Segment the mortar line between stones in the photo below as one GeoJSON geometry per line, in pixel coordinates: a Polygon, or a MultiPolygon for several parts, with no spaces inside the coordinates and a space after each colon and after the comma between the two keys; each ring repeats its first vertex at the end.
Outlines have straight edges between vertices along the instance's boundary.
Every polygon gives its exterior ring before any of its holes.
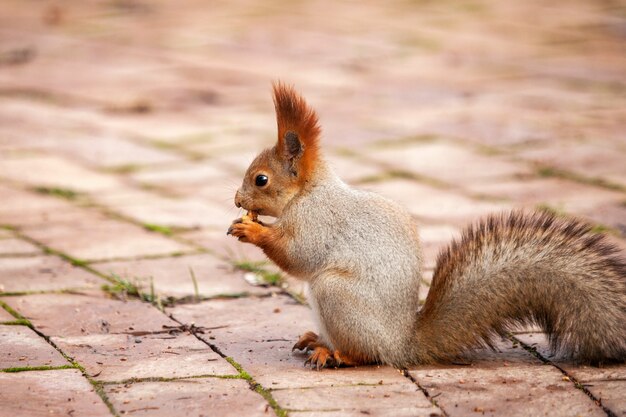
{"type": "Polygon", "coordinates": [[[49,371],[69,369],[80,369],[75,366],[71,364],[67,364],[69,365],[49,366],[45,365],[41,366],[33,366],[19,367],[15,367],[0,369],[0,372],[7,373],[15,373],[33,371],[49,371]]]}
{"type": "Polygon", "coordinates": [[[71,294],[78,295],[83,294],[84,291],[88,291],[91,289],[87,287],[77,288],[67,288],[44,290],[38,290],[16,291],[12,291],[4,292],[0,291],[0,296],[5,297],[15,297],[32,295],[51,294],[71,294]]]}
{"type": "Polygon", "coordinates": [[[75,258],[63,252],[54,249],[43,243],[24,234],[16,228],[12,228],[12,229],[16,236],[40,248],[46,254],[54,255],[71,264],[74,266],[79,267],[113,284],[114,280],[93,268],[83,261],[75,258]]]}
{"type": "Polygon", "coordinates": [[[34,258],[40,256],[42,256],[38,253],[4,253],[0,254],[0,260],[4,258],[34,258]]]}
{"type": "MultiPolygon", "coordinates": [[[[426,185],[440,190],[453,192],[466,197],[474,201],[513,202],[510,198],[468,191],[464,188],[446,181],[407,170],[398,170],[387,163],[380,161],[360,152],[351,152],[345,154],[335,149],[334,154],[343,156],[350,159],[364,161],[374,165],[383,170],[383,174],[357,179],[356,184],[360,185],[368,182],[399,178],[406,179],[413,182],[426,185]]],[[[509,155],[502,160],[530,168],[532,172],[529,176],[536,179],[545,178],[559,178],[574,183],[590,186],[595,188],[622,192],[626,192],[626,187],[600,177],[591,177],[571,171],[555,167],[519,157],[513,158],[509,155]]],[[[461,143],[454,139],[446,137],[445,140],[483,154],[485,148],[491,151],[495,149],[485,145],[478,145],[461,143]]],[[[614,228],[588,219],[589,223],[608,228],[618,239],[625,240],[626,236],[614,228]]],[[[420,217],[413,215],[419,220],[425,220],[420,217]]],[[[576,215],[574,212],[567,215],[576,215]]]]}
{"type": "Polygon", "coordinates": [[[204,254],[214,255],[209,252],[205,250],[194,250],[182,252],[175,252],[160,254],[147,255],[143,255],[127,257],[117,257],[102,259],[90,260],[86,260],[85,263],[92,265],[96,265],[104,263],[119,262],[137,261],[150,260],[155,260],[169,258],[182,258],[190,256],[194,256],[204,254]]]}
{"type": "MultiPolygon", "coordinates": [[[[111,219],[125,222],[141,228],[151,233],[154,233],[188,246],[200,252],[213,254],[212,251],[196,243],[178,235],[172,232],[164,232],[165,229],[170,230],[170,227],[160,228],[153,224],[143,223],[113,210],[108,207],[93,200],[90,196],[81,194],[81,198],[69,198],[60,195],[42,192],[41,190],[47,190],[49,187],[39,187],[35,185],[30,186],[19,182],[11,181],[9,185],[20,190],[32,193],[46,195],[53,198],[59,198],[69,202],[73,205],[86,209],[94,209],[107,217],[111,219]]],[[[75,193],[74,190],[68,189],[69,192],[75,193]]],[[[13,226],[14,232],[16,230],[13,226]]]]}
{"type": "Polygon", "coordinates": [[[27,319],[18,312],[0,300],[0,306],[4,308],[8,312],[19,320],[23,320],[29,324],[24,324],[45,340],[45,341],[61,354],[71,365],[71,367],[79,370],[84,378],[86,378],[96,393],[115,417],[121,417],[108,398],[102,387],[104,386],[99,382],[90,377],[83,366],[68,355],[53,342],[50,337],[46,335],[39,330],[27,319]]]}
{"type": "MultiPolygon", "coordinates": [[[[197,339],[206,344],[217,354],[225,359],[236,369],[240,372],[240,376],[248,382],[251,389],[258,393],[265,399],[275,412],[278,417],[283,417],[287,416],[286,411],[280,407],[269,391],[260,384],[255,381],[239,364],[219,350],[217,346],[208,342],[202,338],[194,331],[190,331],[197,339]]],[[[69,255],[51,248],[44,244],[23,234],[14,228],[11,228],[16,235],[42,248],[45,252],[53,254],[72,264],[80,267],[93,274],[110,282],[114,280],[88,265],[83,262],[77,261],[69,255]]],[[[97,392],[109,407],[112,413],[117,417],[119,416],[102,389],[103,384],[90,378],[82,366],[71,360],[47,337],[32,327],[37,334],[43,337],[69,361],[76,364],[90,382],[95,387],[97,392]]],[[[185,324],[157,308],[155,304],[139,297],[140,302],[146,302],[154,307],[173,320],[181,325],[185,324]]],[[[23,318],[20,314],[18,318],[23,318]]]]}
{"type": "MultiPolygon", "coordinates": [[[[573,182],[592,186],[596,188],[614,190],[623,192],[626,191],[626,187],[615,183],[600,177],[591,177],[568,170],[537,162],[531,159],[526,159],[522,157],[511,155],[508,149],[503,150],[490,145],[469,143],[463,141],[454,137],[436,135],[435,141],[447,142],[462,147],[491,158],[493,156],[504,156],[497,159],[514,163],[529,167],[534,171],[532,175],[536,178],[547,177],[555,177],[565,179],[573,182]]],[[[359,152],[351,152],[345,157],[360,158],[367,161],[368,157],[359,152]]],[[[436,182],[440,182],[443,187],[457,188],[452,184],[434,179],[436,182]]],[[[385,168],[389,168],[388,165],[375,160],[368,161],[375,163],[379,166],[385,168]]],[[[432,178],[425,176],[422,178],[428,183],[432,178]]],[[[425,182],[420,180],[423,176],[417,175],[419,182],[425,182]]],[[[471,193],[465,195],[472,197],[471,193]]]]}
{"type": "Polygon", "coordinates": [[[218,379],[242,379],[239,374],[227,374],[223,375],[215,374],[204,374],[202,375],[195,375],[176,377],[153,377],[131,378],[118,381],[99,381],[100,384],[105,385],[122,385],[132,383],[157,382],[171,382],[188,380],[199,379],[209,379],[213,378],[218,379]]]}
{"type": "MultiPolygon", "coordinates": [[[[222,357],[226,360],[236,369],[240,372],[241,378],[247,381],[251,389],[261,395],[272,408],[278,417],[283,417],[288,415],[287,410],[283,409],[272,396],[270,391],[257,382],[233,359],[227,356],[215,345],[207,341],[197,334],[194,330],[189,331],[200,341],[208,345],[214,352],[222,357]]],[[[83,261],[77,260],[70,256],[62,252],[56,250],[22,233],[14,227],[9,227],[17,236],[34,244],[46,252],[60,257],[64,260],[82,268],[91,273],[112,283],[113,279],[103,274],[83,261]]],[[[95,388],[98,393],[114,415],[119,416],[108,399],[102,388],[103,383],[91,379],[80,365],[76,363],[78,369],[82,371],[84,375],[95,388]]],[[[447,413],[437,402],[434,398],[431,398],[427,390],[420,385],[408,372],[403,371],[404,376],[413,382],[431,402],[435,406],[441,411],[444,417],[448,417],[447,413]]],[[[181,325],[185,324],[161,310],[160,311],[181,325]]],[[[69,358],[48,339],[46,340],[65,357],[69,358]]],[[[153,303],[140,298],[140,301],[148,303],[156,307],[153,303]]],[[[298,301],[291,293],[285,292],[291,298],[298,301]]],[[[34,329],[41,336],[45,338],[45,335],[41,334],[34,329]]]]}
{"type": "MultiPolygon", "coordinates": [[[[223,358],[239,372],[240,377],[248,382],[250,389],[261,395],[274,411],[277,417],[287,417],[288,415],[287,411],[281,407],[271,394],[270,390],[266,389],[259,383],[237,362],[231,357],[225,355],[215,344],[211,343],[203,338],[191,327],[189,327],[191,333],[200,341],[208,346],[217,354],[223,358]]],[[[171,314],[162,313],[165,314],[171,319],[183,326],[187,326],[186,324],[177,319],[171,314]]]]}
{"type": "Polygon", "coordinates": [[[135,256],[123,257],[116,257],[97,259],[92,259],[80,260],[89,265],[95,265],[104,263],[123,262],[129,262],[149,260],[155,260],[169,258],[177,258],[186,256],[190,256],[204,254],[211,254],[207,251],[193,249],[189,251],[177,251],[168,253],[158,254],[152,254],[135,256]]]}
{"type": "MultiPolygon", "coordinates": [[[[278,417],[286,417],[288,414],[286,410],[282,408],[272,396],[270,391],[257,382],[233,359],[227,356],[215,345],[202,338],[199,334],[192,330],[189,332],[194,335],[197,339],[208,346],[217,354],[229,362],[240,373],[240,377],[248,382],[251,389],[263,397],[272,408],[278,417]]],[[[39,247],[46,253],[54,255],[99,277],[109,282],[115,281],[84,262],[77,260],[70,256],[60,251],[54,249],[22,233],[14,227],[8,227],[15,235],[22,239],[26,240],[39,247]]],[[[110,402],[106,394],[102,388],[105,384],[91,379],[81,365],[74,361],[62,351],[45,335],[37,330],[28,321],[30,328],[42,337],[65,357],[69,361],[77,367],[94,387],[98,394],[116,417],[120,417],[110,402]]],[[[185,324],[178,320],[172,315],[158,309],[161,312],[182,326],[185,324]]],[[[9,306],[1,302],[0,306],[4,306],[9,307],[8,311],[18,319],[24,319],[19,313],[13,314],[9,306]]],[[[139,297],[140,302],[146,302],[155,307],[154,303],[149,302],[139,297]]],[[[282,291],[287,295],[297,301],[298,301],[291,293],[282,291]]]]}
{"type": "MultiPolygon", "coordinates": [[[[112,276],[103,273],[91,266],[99,263],[90,263],[73,257],[65,253],[52,248],[43,243],[24,234],[16,228],[11,226],[0,225],[1,227],[11,231],[18,238],[26,241],[40,248],[46,254],[56,256],[73,265],[81,268],[95,275],[109,283],[116,284],[116,278],[112,276]]],[[[21,296],[35,294],[64,293],[74,293],[79,294],[81,289],[58,289],[60,290],[10,292],[4,293],[0,292],[0,296],[21,296]]],[[[233,294],[219,294],[208,297],[201,297],[200,301],[216,299],[250,297],[254,296],[261,297],[265,295],[254,295],[250,293],[235,293],[233,294]]],[[[190,303],[185,299],[189,297],[183,297],[179,299],[172,299],[170,305],[177,305],[190,303]]],[[[141,299],[141,296],[137,298],[141,299]]]]}
{"type": "Polygon", "coordinates": [[[574,377],[565,370],[539,353],[536,348],[525,343],[516,337],[512,335],[509,337],[515,342],[520,344],[524,349],[544,363],[552,366],[558,370],[571,381],[575,388],[583,392],[599,407],[606,413],[608,417],[618,417],[616,413],[615,413],[607,407],[603,405],[601,399],[598,398],[574,377]]]}
{"type": "Polygon", "coordinates": [[[406,378],[413,382],[431,403],[431,404],[439,409],[444,417],[449,417],[449,416],[443,407],[437,402],[435,398],[431,396],[427,389],[422,386],[417,380],[417,379],[413,377],[407,369],[402,369],[401,372],[406,378]]]}

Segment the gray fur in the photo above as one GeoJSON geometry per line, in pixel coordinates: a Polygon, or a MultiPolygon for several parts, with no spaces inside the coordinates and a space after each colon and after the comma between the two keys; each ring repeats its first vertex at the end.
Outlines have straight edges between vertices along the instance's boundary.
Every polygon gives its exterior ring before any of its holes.
{"type": "Polygon", "coordinates": [[[626,355],[626,265],[615,251],[578,221],[564,221],[542,214],[493,217],[466,231],[461,242],[455,242],[440,257],[425,308],[419,313],[418,298],[422,259],[416,225],[410,215],[395,203],[374,194],[349,188],[321,160],[311,183],[287,204],[275,225],[289,236],[287,252],[298,276],[309,283],[311,301],[320,329],[322,339],[332,348],[342,351],[359,350],[376,362],[404,366],[420,363],[452,360],[468,349],[491,344],[492,335],[504,334],[516,324],[537,323],[549,333],[554,348],[563,355],[585,361],[624,360],[626,355]]]}

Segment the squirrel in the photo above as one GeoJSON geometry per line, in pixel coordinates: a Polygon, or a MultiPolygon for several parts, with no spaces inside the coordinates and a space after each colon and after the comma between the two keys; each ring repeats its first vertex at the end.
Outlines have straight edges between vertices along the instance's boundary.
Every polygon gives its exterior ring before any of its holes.
{"type": "Polygon", "coordinates": [[[318,326],[318,333],[305,332],[293,347],[310,353],[305,363],[317,368],[386,363],[401,369],[413,365],[456,361],[467,351],[483,347],[494,347],[494,336],[506,337],[516,325],[539,325],[547,334],[553,351],[562,357],[581,363],[623,362],[626,358],[626,261],[617,248],[585,222],[543,212],[528,213],[517,211],[489,216],[464,230],[461,236],[439,254],[427,299],[421,309],[418,297],[421,276],[422,258],[416,222],[408,212],[397,204],[376,194],[351,188],[336,175],[321,155],[319,141],[321,131],[316,113],[291,86],[279,82],[273,84],[273,96],[277,119],[278,139],[274,147],[261,152],[250,165],[234,200],[235,206],[248,210],[250,214],[234,221],[226,233],[259,247],[283,270],[308,284],[307,298],[318,326]],[[257,221],[256,214],[276,218],[272,225],[257,221]]]}

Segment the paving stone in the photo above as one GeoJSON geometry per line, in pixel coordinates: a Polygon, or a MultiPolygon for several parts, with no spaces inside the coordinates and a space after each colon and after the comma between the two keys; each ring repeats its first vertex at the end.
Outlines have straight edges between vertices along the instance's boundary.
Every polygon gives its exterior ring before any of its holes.
{"type": "Polygon", "coordinates": [[[136,225],[112,219],[92,210],[83,209],[70,220],[60,222],[24,227],[21,231],[26,235],[54,249],[83,260],[104,260],[118,258],[129,258],[150,255],[157,255],[188,251],[193,249],[155,233],[150,232],[136,225]]]}
{"type": "Polygon", "coordinates": [[[338,411],[363,415],[409,416],[439,416],[443,415],[423,394],[416,384],[404,384],[321,387],[302,389],[278,390],[272,393],[277,402],[284,408],[289,410],[310,411],[338,411]]]}
{"type": "Polygon", "coordinates": [[[193,137],[206,133],[206,121],[192,115],[179,112],[171,113],[165,113],[161,112],[153,115],[139,114],[141,115],[125,114],[121,117],[111,118],[110,122],[111,126],[120,129],[133,135],[153,140],[154,141],[164,143],[178,143],[182,138],[193,137]]]}
{"type": "Polygon", "coordinates": [[[12,315],[3,308],[0,307],[0,322],[12,321],[17,320],[12,315]]]}
{"type": "Polygon", "coordinates": [[[245,149],[237,153],[230,153],[216,156],[215,160],[219,162],[223,166],[230,169],[234,173],[238,174],[242,180],[247,169],[256,157],[264,148],[255,144],[256,151],[255,149],[245,149]]]}
{"type": "MultiPolygon", "coordinates": [[[[181,233],[180,236],[204,248],[209,250],[221,259],[231,262],[245,261],[248,262],[258,262],[267,261],[267,258],[261,249],[251,244],[244,244],[231,236],[226,235],[227,226],[226,229],[216,230],[205,229],[181,233]]],[[[233,215],[231,222],[243,214],[233,215]]]]}
{"type": "Polygon", "coordinates": [[[239,102],[233,97],[232,102],[227,105],[217,106],[206,117],[205,131],[198,135],[164,138],[164,142],[181,144],[187,150],[210,157],[230,153],[239,153],[242,149],[251,148],[261,149],[272,146],[276,139],[275,120],[268,88],[264,88],[255,96],[259,96],[263,107],[248,105],[253,97],[249,96],[247,102],[239,102]]]}
{"type": "Polygon", "coordinates": [[[328,410],[317,411],[290,412],[289,416],[300,417],[360,417],[364,415],[382,416],[417,417],[435,417],[443,415],[435,407],[419,409],[415,407],[410,407],[408,408],[369,408],[335,411],[326,411],[328,410]],[[368,413],[363,413],[362,411],[366,411],[368,413]]]}
{"type": "Polygon", "coordinates": [[[59,366],[68,365],[68,361],[53,347],[27,326],[7,325],[0,325],[0,344],[3,348],[0,352],[0,369],[23,367],[46,366],[59,366]]]}
{"type": "Polygon", "coordinates": [[[200,378],[161,382],[144,382],[121,385],[112,385],[106,386],[106,393],[116,409],[123,415],[133,416],[138,415],[170,416],[183,414],[190,417],[207,417],[212,415],[227,416],[266,416],[273,413],[263,398],[250,389],[246,381],[238,379],[200,378]]]}
{"type": "Polygon", "coordinates": [[[132,178],[139,183],[155,185],[161,187],[165,187],[175,188],[177,192],[179,187],[183,187],[196,188],[207,183],[222,184],[233,177],[223,169],[211,161],[202,161],[200,162],[189,162],[173,165],[166,167],[156,167],[149,169],[143,169],[131,174],[132,178]]]}
{"type": "Polygon", "coordinates": [[[348,183],[354,183],[364,179],[376,177],[384,173],[385,170],[378,166],[369,162],[361,161],[350,158],[339,156],[328,152],[325,158],[338,176],[344,181],[348,183]]]}
{"type": "Polygon", "coordinates": [[[123,334],[127,332],[146,331],[160,331],[179,324],[168,318],[151,305],[135,300],[122,301],[106,298],[98,293],[88,293],[84,294],[39,294],[15,297],[5,297],[1,299],[15,310],[30,320],[37,329],[48,336],[66,337],[96,334],[123,334]]]}
{"type": "Polygon", "coordinates": [[[484,413],[488,415],[554,415],[602,415],[602,410],[598,407],[581,391],[576,389],[571,382],[563,379],[563,375],[557,368],[543,364],[520,346],[505,339],[497,341],[495,351],[484,349],[469,353],[465,356],[466,366],[421,366],[409,371],[422,388],[426,389],[431,397],[436,396],[438,403],[448,415],[469,415],[473,413],[484,413]],[[525,408],[517,406],[518,402],[526,403],[525,408]]]}
{"type": "Polygon", "coordinates": [[[26,241],[19,239],[11,239],[0,239],[0,257],[20,255],[30,255],[41,254],[41,250],[36,246],[26,241]]]}
{"type": "Polygon", "coordinates": [[[623,239],[617,239],[622,250],[626,249],[624,238],[626,238],[626,201],[615,204],[608,204],[599,206],[582,214],[593,222],[597,222],[601,225],[607,226],[613,228],[617,235],[623,239]]]}
{"type": "MultiPolygon", "coordinates": [[[[224,118],[241,118],[244,113],[247,120],[245,120],[246,128],[241,130],[242,121],[238,119],[239,126],[235,127],[222,124],[222,121],[216,122],[221,131],[215,133],[215,138],[208,140],[191,141],[181,146],[186,150],[195,154],[203,155],[208,158],[219,158],[226,157],[226,160],[231,160],[232,156],[240,153],[244,150],[252,150],[256,149],[258,154],[263,148],[268,148],[274,145],[276,133],[270,130],[275,127],[275,119],[273,119],[273,112],[270,108],[263,115],[263,125],[257,123],[249,125],[249,117],[253,117],[256,115],[250,113],[250,109],[231,109],[229,115],[224,114],[224,118]]],[[[225,166],[221,165],[220,167],[223,173],[225,166]]],[[[234,166],[242,167],[242,165],[237,164],[234,166]]],[[[251,152],[249,155],[253,156],[251,152]]]]}
{"type": "Polygon", "coordinates": [[[547,338],[544,333],[538,332],[526,333],[516,334],[515,337],[527,344],[537,349],[540,354],[554,363],[574,378],[586,388],[597,398],[601,400],[602,405],[611,410],[616,415],[622,415],[626,409],[626,400],[623,393],[626,392],[626,366],[619,364],[610,364],[597,367],[581,365],[577,365],[569,361],[565,361],[560,359],[551,352],[547,338]]]}
{"type": "Polygon", "coordinates": [[[198,294],[205,297],[211,297],[229,294],[233,295],[245,293],[256,294],[270,294],[268,289],[247,284],[242,278],[243,273],[234,271],[232,266],[208,254],[190,256],[106,263],[101,263],[95,266],[99,271],[108,275],[114,274],[119,277],[130,281],[137,280],[145,288],[149,288],[151,282],[153,282],[155,290],[159,295],[178,297],[192,296],[196,294],[190,270],[193,271],[197,284],[198,294]]]}
{"type": "Polygon", "coordinates": [[[140,223],[176,227],[188,228],[203,227],[207,226],[221,229],[230,225],[230,216],[226,210],[222,209],[211,199],[204,200],[200,198],[173,198],[163,197],[155,194],[132,189],[128,189],[109,193],[102,193],[95,197],[96,201],[110,208],[114,211],[135,220],[140,223]]]}
{"type": "Polygon", "coordinates": [[[86,193],[95,193],[109,189],[114,189],[121,185],[113,176],[101,174],[83,167],[67,159],[54,156],[32,156],[34,157],[6,158],[0,166],[0,178],[5,178],[23,184],[34,186],[58,187],[86,193]]]}
{"type": "Polygon", "coordinates": [[[547,337],[544,332],[538,331],[533,332],[524,332],[516,333],[515,337],[524,343],[536,349],[543,357],[552,361],[567,372],[574,376],[582,382],[585,382],[597,380],[626,379],[626,366],[606,364],[600,367],[576,364],[571,361],[563,359],[552,353],[547,337]]]}
{"type": "Polygon", "coordinates": [[[69,202],[61,199],[7,187],[0,184],[0,199],[3,203],[0,206],[0,224],[18,226],[32,224],[40,224],[49,221],[52,216],[64,216],[64,218],[70,218],[75,212],[75,206],[69,202]]]}
{"type": "Polygon", "coordinates": [[[563,375],[556,369],[547,365],[525,365],[483,369],[478,366],[460,368],[411,370],[410,373],[423,388],[427,390],[430,396],[436,398],[438,403],[449,416],[478,414],[489,415],[525,416],[530,415],[565,416],[578,415],[601,416],[605,413],[581,391],[576,389],[571,382],[562,380],[563,375]]]}
{"type": "Polygon", "coordinates": [[[67,289],[93,288],[104,283],[103,279],[81,268],[73,266],[68,262],[55,256],[37,256],[35,257],[9,257],[0,259],[0,290],[6,292],[33,291],[43,291],[67,289]]]}
{"type": "Polygon", "coordinates": [[[118,137],[113,133],[104,132],[97,134],[91,132],[77,137],[67,137],[60,141],[58,139],[50,141],[50,147],[57,151],[83,161],[93,166],[113,168],[118,167],[122,168],[126,167],[130,168],[147,165],[175,163],[183,160],[180,156],[148,145],[118,137]]]}
{"type": "Polygon", "coordinates": [[[558,135],[556,127],[546,126],[545,116],[536,109],[523,109],[518,107],[512,112],[510,103],[515,97],[511,90],[516,85],[509,83],[498,87],[508,90],[506,94],[498,95],[503,97],[497,97],[497,101],[492,99],[496,95],[491,91],[487,91],[491,86],[474,85],[475,92],[462,107],[456,108],[434,109],[438,111],[428,119],[421,115],[425,119],[419,128],[439,136],[456,138],[483,145],[502,147],[522,144],[549,141],[558,135]]]}
{"type": "Polygon", "coordinates": [[[465,185],[472,184],[478,181],[486,182],[522,174],[529,173],[530,169],[522,164],[509,162],[495,156],[485,156],[458,145],[436,142],[383,149],[373,151],[369,156],[373,159],[386,164],[392,169],[401,169],[441,180],[454,185],[465,185]]]}
{"type": "Polygon", "coordinates": [[[4,417],[21,416],[72,416],[76,417],[85,416],[111,416],[110,411],[87,380],[81,375],[80,371],[73,369],[45,371],[33,371],[14,373],[0,373],[0,401],[3,405],[0,411],[0,416],[4,417]]]}
{"type": "Polygon", "coordinates": [[[626,389],[626,385],[623,378],[622,380],[610,380],[604,381],[600,380],[584,383],[584,386],[591,392],[594,397],[599,399],[603,407],[605,407],[612,411],[616,415],[626,415],[626,401],[624,398],[624,393],[626,389]]]}
{"type": "Polygon", "coordinates": [[[519,153],[524,158],[553,167],[577,173],[585,177],[601,178],[626,187],[626,168],[623,162],[624,157],[620,148],[613,142],[595,141],[584,143],[556,143],[540,148],[523,150],[519,153]]]}
{"type": "Polygon", "coordinates": [[[130,140],[123,134],[110,127],[107,119],[103,121],[83,109],[52,106],[48,103],[35,102],[22,99],[16,99],[5,103],[0,115],[11,120],[12,131],[7,129],[6,135],[12,134],[17,136],[0,148],[28,150],[32,152],[61,154],[71,159],[78,160],[84,163],[100,167],[106,167],[168,163],[182,161],[181,157],[136,140],[130,140]]]}
{"type": "Polygon", "coordinates": [[[546,204],[556,209],[576,214],[582,214],[589,213],[602,208],[609,204],[618,202],[624,199],[624,194],[619,192],[574,182],[569,180],[554,178],[542,178],[540,179],[512,180],[489,183],[477,183],[467,188],[473,192],[490,196],[510,199],[517,206],[522,206],[528,208],[534,208],[542,204],[546,204]]]}
{"type": "Polygon", "coordinates": [[[232,375],[238,373],[228,362],[212,351],[210,347],[191,334],[171,333],[166,332],[161,334],[135,335],[131,334],[95,334],[67,337],[53,337],[52,341],[68,355],[81,364],[92,377],[100,381],[121,381],[133,378],[148,378],[152,377],[167,378],[206,375],[232,375]]]}
{"type": "MultiPolygon", "coordinates": [[[[157,98],[154,102],[146,90],[148,86],[160,83],[171,84],[177,76],[158,70],[166,63],[157,59],[146,59],[146,54],[139,54],[124,48],[112,48],[108,45],[97,42],[86,42],[84,36],[58,36],[41,39],[46,34],[39,30],[29,35],[28,41],[38,46],[38,58],[28,63],[28,71],[11,71],[4,75],[3,80],[21,86],[27,86],[36,92],[42,90],[49,92],[48,99],[57,104],[82,104],[83,108],[99,109],[114,114],[118,113],[143,116],[144,122],[156,106],[162,104],[157,98]],[[107,60],[112,65],[102,66],[94,65],[94,56],[107,60]],[[74,50],[69,60],[62,51],[74,50]],[[67,73],[72,73],[72,77],[64,77],[67,73]]],[[[38,15],[46,14],[46,9],[40,7],[38,15]]],[[[97,9],[92,9],[91,13],[97,13],[97,9]]],[[[71,114],[71,109],[65,111],[71,114]]]]}
{"type": "Polygon", "coordinates": [[[168,310],[177,320],[216,329],[211,330],[201,337],[217,346],[226,355],[232,357],[263,386],[270,389],[316,387],[339,385],[378,384],[381,379],[384,384],[403,384],[410,382],[397,371],[389,367],[366,367],[334,369],[316,372],[302,366],[306,355],[290,351],[293,345],[301,334],[308,330],[315,330],[309,311],[284,296],[262,298],[248,298],[228,300],[214,300],[192,305],[180,305],[168,310]]]}
{"type": "Polygon", "coordinates": [[[505,204],[474,200],[459,194],[438,189],[412,181],[401,179],[396,179],[367,185],[361,188],[376,192],[393,200],[404,206],[413,214],[417,215],[425,221],[437,221],[449,224],[465,224],[489,213],[503,211],[509,207],[505,204]]]}

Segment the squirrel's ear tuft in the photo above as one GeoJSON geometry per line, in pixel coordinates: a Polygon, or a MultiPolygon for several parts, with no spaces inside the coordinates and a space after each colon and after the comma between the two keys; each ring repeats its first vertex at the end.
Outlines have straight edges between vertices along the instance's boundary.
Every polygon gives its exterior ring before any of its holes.
{"type": "Polygon", "coordinates": [[[294,173],[305,180],[313,169],[319,156],[319,138],[321,130],[318,124],[318,118],[314,110],[310,108],[302,97],[290,86],[278,82],[273,84],[274,102],[276,111],[278,130],[277,152],[289,162],[294,173]]]}

